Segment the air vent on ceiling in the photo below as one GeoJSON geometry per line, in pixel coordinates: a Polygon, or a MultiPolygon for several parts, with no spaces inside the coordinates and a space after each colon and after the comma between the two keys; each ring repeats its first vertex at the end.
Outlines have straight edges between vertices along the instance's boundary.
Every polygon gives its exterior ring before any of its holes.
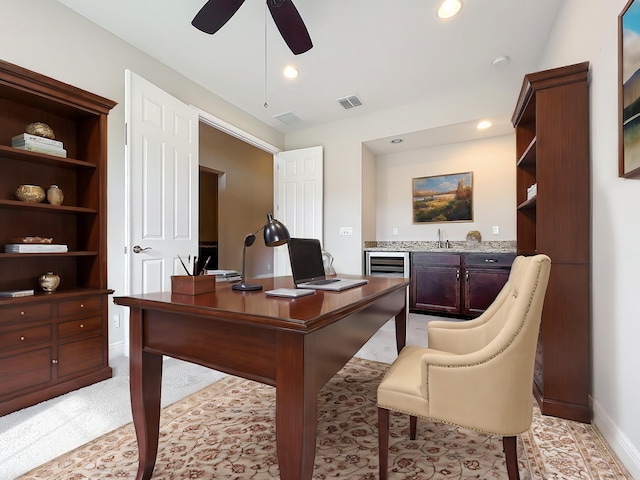
{"type": "Polygon", "coordinates": [[[272,117],[278,120],[287,125],[297,123],[301,121],[301,119],[291,112],[287,112],[272,117]]]}
{"type": "Polygon", "coordinates": [[[355,94],[337,100],[343,106],[343,108],[348,109],[356,107],[363,105],[363,104],[362,100],[358,97],[359,96],[355,94]]]}

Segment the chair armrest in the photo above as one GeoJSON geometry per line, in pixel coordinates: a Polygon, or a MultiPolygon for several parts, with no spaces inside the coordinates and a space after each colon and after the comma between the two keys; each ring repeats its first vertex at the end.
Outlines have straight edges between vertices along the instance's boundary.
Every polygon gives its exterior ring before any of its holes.
{"type": "Polygon", "coordinates": [[[429,418],[451,423],[486,432],[505,435],[514,435],[528,429],[531,423],[533,398],[532,393],[533,363],[517,357],[511,352],[493,355],[485,349],[464,355],[453,355],[429,350],[422,356],[421,365],[423,397],[429,401],[429,418]]]}

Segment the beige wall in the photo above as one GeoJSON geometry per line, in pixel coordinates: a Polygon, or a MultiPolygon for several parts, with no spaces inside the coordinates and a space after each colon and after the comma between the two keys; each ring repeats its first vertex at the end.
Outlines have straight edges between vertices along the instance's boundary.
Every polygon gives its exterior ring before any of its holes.
{"type": "Polygon", "coordinates": [[[483,240],[515,240],[515,135],[510,135],[465,142],[378,156],[375,189],[377,193],[375,238],[364,238],[370,240],[436,241],[438,228],[443,232],[443,240],[463,241],[470,230],[479,230],[483,240]],[[412,223],[412,204],[411,191],[413,178],[464,172],[473,172],[473,221],[419,224],[412,223]],[[498,226],[500,233],[496,236],[492,232],[492,226],[498,226]],[[398,228],[398,236],[393,236],[393,228],[398,228]]]}
{"type": "MultiPolygon", "coordinates": [[[[243,245],[245,236],[254,232],[266,223],[266,214],[273,212],[273,156],[238,139],[209,126],[200,124],[200,164],[219,173],[218,206],[219,229],[218,234],[219,268],[241,270],[243,245]]],[[[265,245],[260,233],[252,247],[247,248],[246,277],[250,277],[267,274],[273,270],[273,250],[265,245]]]]}
{"type": "Polygon", "coordinates": [[[363,186],[362,193],[362,238],[365,240],[376,240],[377,208],[378,207],[377,196],[378,189],[377,184],[377,178],[376,157],[364,144],[362,147],[362,182],[363,186]]]}

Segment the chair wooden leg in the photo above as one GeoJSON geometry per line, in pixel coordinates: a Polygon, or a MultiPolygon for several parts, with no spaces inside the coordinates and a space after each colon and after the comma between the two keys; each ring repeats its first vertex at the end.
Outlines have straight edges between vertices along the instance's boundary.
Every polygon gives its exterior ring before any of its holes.
{"type": "Polygon", "coordinates": [[[417,421],[417,417],[415,416],[410,416],[410,439],[415,441],[416,437],[417,421]]]}
{"type": "Polygon", "coordinates": [[[378,408],[378,428],[379,450],[379,480],[386,480],[388,472],[388,459],[389,437],[389,410],[379,407],[378,408]]]}
{"type": "Polygon", "coordinates": [[[506,462],[508,477],[509,480],[520,480],[518,467],[517,452],[517,436],[504,436],[503,439],[503,447],[506,459],[506,462]]]}

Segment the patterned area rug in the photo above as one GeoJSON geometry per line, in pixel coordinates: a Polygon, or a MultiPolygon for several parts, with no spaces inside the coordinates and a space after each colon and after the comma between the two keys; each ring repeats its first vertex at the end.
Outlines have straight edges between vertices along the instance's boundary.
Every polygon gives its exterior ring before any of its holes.
{"type": "MultiPolygon", "coordinates": [[[[275,440],[275,390],[271,387],[230,376],[164,409],[162,413],[159,451],[153,479],[164,480],[191,479],[279,479],[275,440]]],[[[318,439],[313,479],[337,478],[368,480],[378,479],[376,389],[388,364],[353,358],[321,391],[318,400],[319,410],[318,439]]],[[[501,439],[447,425],[418,421],[418,441],[408,440],[408,418],[403,415],[392,415],[390,429],[390,478],[410,480],[443,479],[507,479],[501,439]]],[[[532,428],[517,439],[521,479],[632,479],[609,450],[594,426],[543,416],[536,409],[532,428]]],[[[66,479],[134,479],[137,469],[137,445],[133,426],[129,424],[101,437],[22,476],[19,480],[66,479]]]]}

